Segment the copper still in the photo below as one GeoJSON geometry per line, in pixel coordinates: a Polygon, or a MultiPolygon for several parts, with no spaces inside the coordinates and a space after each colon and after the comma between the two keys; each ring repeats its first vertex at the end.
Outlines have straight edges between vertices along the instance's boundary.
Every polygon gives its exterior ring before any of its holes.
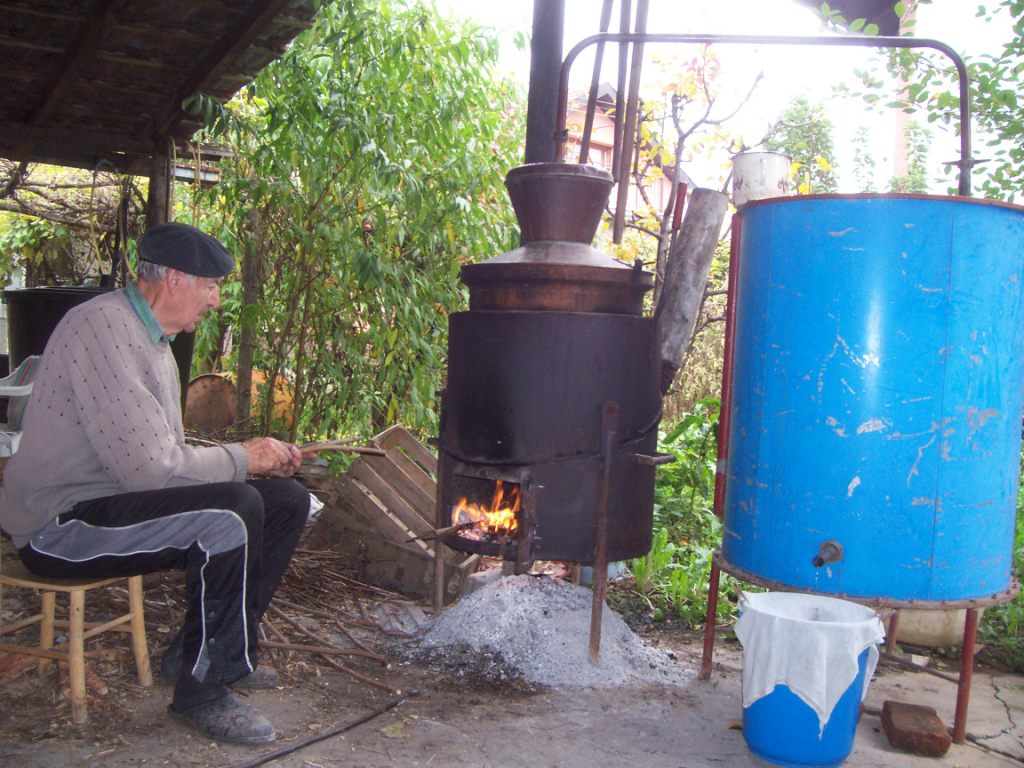
{"type": "Polygon", "coordinates": [[[438,528],[459,527],[442,538],[454,549],[504,557],[524,572],[535,558],[589,564],[642,556],[650,549],[657,431],[662,409],[653,320],[643,315],[644,296],[653,286],[653,276],[638,266],[631,267],[591,247],[612,183],[611,175],[596,167],[544,162],[514,168],[505,181],[521,228],[522,246],[483,263],[464,266],[460,277],[470,290],[470,309],[449,318],[448,379],[442,398],[440,434],[438,528]],[[472,517],[484,511],[511,517],[514,523],[470,525],[472,517]]]}

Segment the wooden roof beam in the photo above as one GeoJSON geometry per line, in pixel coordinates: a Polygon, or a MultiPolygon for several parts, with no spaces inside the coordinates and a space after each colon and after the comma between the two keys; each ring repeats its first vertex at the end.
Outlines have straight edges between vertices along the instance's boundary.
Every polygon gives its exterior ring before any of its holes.
{"type": "Polygon", "coordinates": [[[74,84],[77,75],[95,56],[100,46],[113,27],[117,0],[98,0],[82,23],[77,37],[68,48],[61,64],[43,91],[42,99],[26,117],[26,122],[37,123],[45,120],[60,103],[64,95],[74,84]]]}
{"type": "Polygon", "coordinates": [[[80,15],[70,12],[64,12],[51,8],[44,9],[36,7],[32,3],[18,2],[0,2],[0,11],[17,13],[55,21],[70,22],[76,22],[80,21],[80,15]]]}
{"type": "Polygon", "coordinates": [[[130,138],[100,132],[77,129],[67,129],[41,125],[35,125],[16,122],[0,122],[0,155],[16,161],[30,151],[35,142],[50,146],[62,146],[70,150],[82,150],[88,153],[103,153],[110,150],[131,154],[150,155],[154,146],[148,141],[142,139],[130,138]]]}
{"type": "Polygon", "coordinates": [[[181,87],[165,111],[154,124],[154,138],[167,136],[184,116],[181,107],[182,101],[201,89],[213,78],[225,61],[233,59],[244,51],[263,31],[272,20],[289,4],[290,0],[263,0],[256,3],[230,27],[224,33],[200,64],[194,69],[193,74],[181,87]]]}

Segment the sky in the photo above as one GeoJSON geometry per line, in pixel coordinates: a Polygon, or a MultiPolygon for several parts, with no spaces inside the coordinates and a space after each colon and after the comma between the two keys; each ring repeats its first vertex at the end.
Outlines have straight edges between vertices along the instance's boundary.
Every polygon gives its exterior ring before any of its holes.
{"type": "MultiPolygon", "coordinates": [[[[852,191],[853,135],[863,125],[871,135],[872,153],[877,161],[876,184],[882,189],[891,175],[896,129],[895,113],[891,110],[870,114],[860,99],[835,99],[832,86],[845,81],[855,85],[854,68],[866,68],[877,56],[872,49],[772,46],[757,48],[735,45],[718,47],[724,75],[732,83],[738,98],[762,69],[765,77],[735,123],[747,144],[754,144],[795,95],[805,95],[812,101],[825,101],[833,122],[841,191],[852,191]]],[[[823,35],[822,27],[813,10],[788,0],[706,0],[697,3],[680,0],[650,0],[649,32],[787,35],[823,35]]],[[[918,9],[916,36],[942,41],[964,56],[997,51],[1001,42],[1009,37],[1008,24],[994,27],[975,17],[976,2],[972,0],[937,0],[918,9]]],[[[513,41],[516,33],[530,34],[533,0],[436,0],[439,8],[450,15],[465,16],[498,32],[501,43],[501,67],[524,84],[528,83],[529,52],[516,49],[513,41]]],[[[566,0],[565,51],[577,41],[599,31],[600,0],[566,0]]],[[[935,133],[929,160],[937,177],[942,163],[958,159],[958,141],[954,136],[935,133]]],[[[587,87],[593,60],[582,54],[572,69],[573,88],[587,87]]],[[[618,55],[609,48],[604,79],[615,83],[614,63],[618,55]]],[[[945,192],[945,185],[936,183],[933,192],[945,192]]],[[[612,17],[617,18],[618,2],[612,17]]]]}

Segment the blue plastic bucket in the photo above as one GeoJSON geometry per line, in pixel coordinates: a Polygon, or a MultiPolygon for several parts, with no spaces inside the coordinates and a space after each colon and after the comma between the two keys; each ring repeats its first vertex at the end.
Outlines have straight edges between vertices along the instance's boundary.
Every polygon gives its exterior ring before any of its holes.
{"type": "Polygon", "coordinates": [[[734,630],[744,649],[743,680],[743,734],[750,750],[763,759],[785,766],[838,766],[851,752],[862,700],[879,656],[874,646],[884,640],[884,628],[877,614],[869,607],[823,595],[800,593],[766,592],[741,596],[741,614],[734,630]]]}
{"type": "Polygon", "coordinates": [[[772,693],[759,699],[743,711],[743,734],[749,749],[760,758],[775,764],[787,766],[812,766],[823,768],[840,765],[852,751],[864,686],[866,664],[869,651],[865,649],[858,658],[858,674],[837,703],[820,737],[817,714],[785,685],[778,685],[772,693]]]}

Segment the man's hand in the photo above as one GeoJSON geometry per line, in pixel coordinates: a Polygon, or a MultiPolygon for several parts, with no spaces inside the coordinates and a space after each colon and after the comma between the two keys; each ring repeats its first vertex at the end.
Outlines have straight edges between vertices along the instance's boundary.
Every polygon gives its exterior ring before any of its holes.
{"type": "Polygon", "coordinates": [[[256,475],[268,475],[276,477],[288,477],[292,475],[300,468],[303,456],[298,447],[293,444],[284,442],[270,437],[253,438],[241,444],[248,456],[248,473],[256,475]]]}

